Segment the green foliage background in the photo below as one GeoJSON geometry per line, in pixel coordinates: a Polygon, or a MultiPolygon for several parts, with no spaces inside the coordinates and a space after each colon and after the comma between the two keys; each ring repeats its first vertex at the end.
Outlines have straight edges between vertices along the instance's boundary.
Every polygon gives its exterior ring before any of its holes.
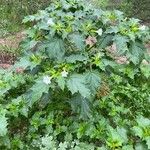
{"type": "MultiPolygon", "coordinates": [[[[1,13],[0,18],[0,36],[3,36],[9,32],[15,32],[21,30],[21,22],[24,16],[35,13],[37,10],[45,8],[51,3],[51,0],[1,0],[0,3],[0,9],[1,13]]],[[[131,17],[135,17],[143,20],[147,22],[149,22],[150,18],[149,16],[150,9],[150,5],[149,0],[104,0],[87,0],[85,1],[89,3],[95,4],[96,7],[98,7],[110,9],[118,9],[124,12],[125,12],[125,14],[131,17]]]]}
{"type": "Polygon", "coordinates": [[[149,16],[150,10],[150,5],[149,0],[91,0],[89,1],[95,4],[95,5],[99,7],[103,7],[109,9],[118,9],[122,11],[127,15],[130,17],[135,17],[147,22],[149,22],[150,20],[150,14],[149,16]]]}
{"type": "Polygon", "coordinates": [[[143,1],[139,0],[135,0],[129,1],[131,0],[127,0],[123,3],[125,4],[121,7],[123,11],[124,10],[126,11],[124,12],[130,15],[130,16],[138,18],[143,20],[144,21],[149,22],[150,20],[150,15],[149,17],[150,9],[150,5],[149,0],[141,0],[143,1]]]}
{"type": "Polygon", "coordinates": [[[43,9],[50,4],[50,0],[1,0],[0,3],[0,13],[1,11],[0,20],[0,36],[3,36],[9,32],[13,32],[20,31],[22,28],[22,20],[24,17],[25,16],[37,12],[37,10],[42,9],[43,9]]]}
{"type": "Polygon", "coordinates": [[[30,15],[24,18],[23,22],[28,26],[26,33],[26,38],[22,43],[23,54],[18,60],[13,67],[7,70],[0,69],[0,149],[5,150],[146,150],[150,149],[150,78],[150,70],[149,66],[150,60],[149,56],[145,47],[145,42],[150,39],[150,31],[148,27],[141,25],[139,19],[128,18],[119,11],[104,11],[100,9],[96,9],[91,6],[86,5],[79,0],[59,0],[54,2],[43,11],[39,11],[34,15],[30,15]],[[118,62],[118,57],[122,60],[118,62]]]}

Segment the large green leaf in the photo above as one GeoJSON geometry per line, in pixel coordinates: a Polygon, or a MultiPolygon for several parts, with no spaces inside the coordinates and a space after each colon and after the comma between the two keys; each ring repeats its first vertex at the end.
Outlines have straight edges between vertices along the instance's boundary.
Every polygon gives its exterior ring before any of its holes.
{"type": "Polygon", "coordinates": [[[135,64],[139,64],[142,60],[144,57],[145,47],[143,46],[144,45],[137,42],[134,43],[132,43],[130,47],[130,53],[128,55],[129,59],[135,64]]]}
{"type": "Polygon", "coordinates": [[[30,56],[24,56],[26,57],[22,57],[18,62],[17,61],[14,67],[17,68],[21,68],[25,69],[29,67],[31,70],[37,66],[38,64],[39,66],[39,63],[31,61],[29,57],[30,56]]]}
{"type": "Polygon", "coordinates": [[[36,69],[36,66],[40,65],[40,64],[42,60],[43,56],[40,55],[42,54],[35,52],[34,53],[31,51],[29,51],[25,53],[23,57],[21,57],[21,59],[15,63],[14,68],[24,68],[22,69],[30,68],[32,71],[35,67],[36,69]]]}
{"type": "Polygon", "coordinates": [[[78,94],[74,96],[69,103],[70,103],[73,111],[80,114],[80,117],[86,119],[88,117],[90,117],[91,110],[90,109],[90,103],[88,99],[83,97],[79,94],[78,94]]]}
{"type": "Polygon", "coordinates": [[[117,132],[120,136],[120,137],[124,142],[125,143],[129,142],[128,141],[127,132],[125,128],[121,128],[117,127],[117,132]]]}
{"type": "Polygon", "coordinates": [[[107,142],[109,146],[110,145],[111,145],[112,140],[113,142],[117,142],[118,146],[122,146],[123,143],[127,143],[128,140],[126,130],[123,128],[116,127],[118,128],[116,129],[115,129],[110,126],[108,126],[108,132],[109,130],[108,135],[109,137],[107,142]]]}
{"type": "Polygon", "coordinates": [[[63,60],[62,59],[65,53],[65,49],[64,42],[62,39],[58,38],[54,38],[50,37],[48,41],[47,40],[46,45],[44,45],[46,49],[46,51],[49,57],[51,58],[55,58],[59,60],[63,60]]]}
{"type": "Polygon", "coordinates": [[[96,95],[95,94],[97,90],[100,86],[101,81],[100,76],[98,73],[99,72],[89,72],[85,74],[85,78],[88,86],[91,91],[92,95],[96,95]]]}
{"type": "Polygon", "coordinates": [[[70,90],[72,94],[78,93],[78,92],[84,97],[89,97],[90,95],[90,90],[89,90],[87,85],[86,84],[84,76],[79,74],[73,74],[73,76],[72,74],[67,82],[67,86],[69,90],[70,90]]]}
{"type": "Polygon", "coordinates": [[[123,54],[127,51],[128,51],[127,43],[129,40],[127,37],[119,35],[115,35],[117,36],[114,36],[113,40],[116,45],[118,54],[122,55],[123,54]]]}
{"type": "Polygon", "coordinates": [[[113,42],[112,38],[113,40],[113,36],[110,34],[106,35],[105,35],[99,38],[97,44],[98,42],[98,46],[101,48],[106,48],[106,47],[111,45],[113,42]]]}
{"type": "MultiPolygon", "coordinates": [[[[25,50],[30,50],[36,48],[36,47],[38,43],[38,41],[32,40],[30,38],[26,38],[25,40],[21,42],[21,47],[25,50]]],[[[32,32],[32,34],[33,34],[33,33],[32,32]]]]}
{"type": "Polygon", "coordinates": [[[141,138],[143,137],[143,131],[140,127],[136,126],[135,127],[134,125],[133,130],[135,133],[135,135],[141,138]]]}
{"type": "Polygon", "coordinates": [[[76,34],[72,34],[69,36],[71,41],[75,46],[76,48],[80,50],[84,50],[85,46],[85,39],[82,35],[76,34]]]}
{"type": "Polygon", "coordinates": [[[29,105],[32,106],[36,101],[40,100],[42,96],[44,93],[48,93],[49,89],[49,85],[45,84],[42,79],[38,79],[34,85],[33,85],[29,91],[25,96],[25,97],[28,101],[29,105]]]}
{"type": "Polygon", "coordinates": [[[66,82],[64,78],[62,77],[58,77],[57,80],[58,86],[63,90],[64,90],[66,82]]]}

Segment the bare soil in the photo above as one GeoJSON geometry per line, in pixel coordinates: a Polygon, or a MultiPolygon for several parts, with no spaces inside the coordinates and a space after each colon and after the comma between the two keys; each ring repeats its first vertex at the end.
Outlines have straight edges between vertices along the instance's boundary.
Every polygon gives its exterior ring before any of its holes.
{"type": "MultiPolygon", "coordinates": [[[[25,36],[26,35],[22,32],[19,32],[14,35],[9,36],[4,38],[0,38],[0,45],[2,46],[6,46],[14,48],[18,48],[19,44],[23,39],[25,36]]],[[[1,52],[1,48],[0,50],[1,52]]]]}
{"type": "Polygon", "coordinates": [[[15,61],[16,60],[16,56],[14,52],[13,54],[10,50],[15,50],[19,48],[19,43],[25,38],[25,34],[23,32],[19,32],[15,34],[4,38],[0,38],[0,68],[4,68],[6,69],[10,67],[15,61]]]}

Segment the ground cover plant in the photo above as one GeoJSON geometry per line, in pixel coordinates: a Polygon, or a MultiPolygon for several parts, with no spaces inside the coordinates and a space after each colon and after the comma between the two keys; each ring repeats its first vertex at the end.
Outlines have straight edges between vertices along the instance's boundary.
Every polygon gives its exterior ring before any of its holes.
{"type": "Polygon", "coordinates": [[[149,40],[149,28],[140,24],[139,19],[130,18],[126,18],[121,11],[105,11],[87,6],[79,0],[60,0],[53,2],[50,6],[34,15],[28,16],[22,21],[30,27],[26,30],[27,37],[21,45],[24,52],[12,68],[8,70],[0,70],[0,149],[7,150],[90,150],[146,150],[150,149],[150,108],[150,77],[149,56],[144,46],[146,41],[149,40]]]}

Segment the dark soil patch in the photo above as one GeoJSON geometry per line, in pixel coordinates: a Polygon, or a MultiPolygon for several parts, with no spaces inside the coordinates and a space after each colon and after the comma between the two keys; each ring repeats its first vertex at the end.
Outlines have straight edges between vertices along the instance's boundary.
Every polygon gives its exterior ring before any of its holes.
{"type": "Polygon", "coordinates": [[[6,69],[13,65],[17,57],[17,52],[16,52],[19,47],[19,43],[25,38],[25,34],[23,32],[19,32],[14,35],[11,35],[7,37],[3,38],[0,38],[0,68],[2,68],[6,69]]]}
{"type": "Polygon", "coordinates": [[[16,59],[16,55],[15,54],[7,53],[0,53],[0,64],[14,64],[14,63],[16,59]]]}

